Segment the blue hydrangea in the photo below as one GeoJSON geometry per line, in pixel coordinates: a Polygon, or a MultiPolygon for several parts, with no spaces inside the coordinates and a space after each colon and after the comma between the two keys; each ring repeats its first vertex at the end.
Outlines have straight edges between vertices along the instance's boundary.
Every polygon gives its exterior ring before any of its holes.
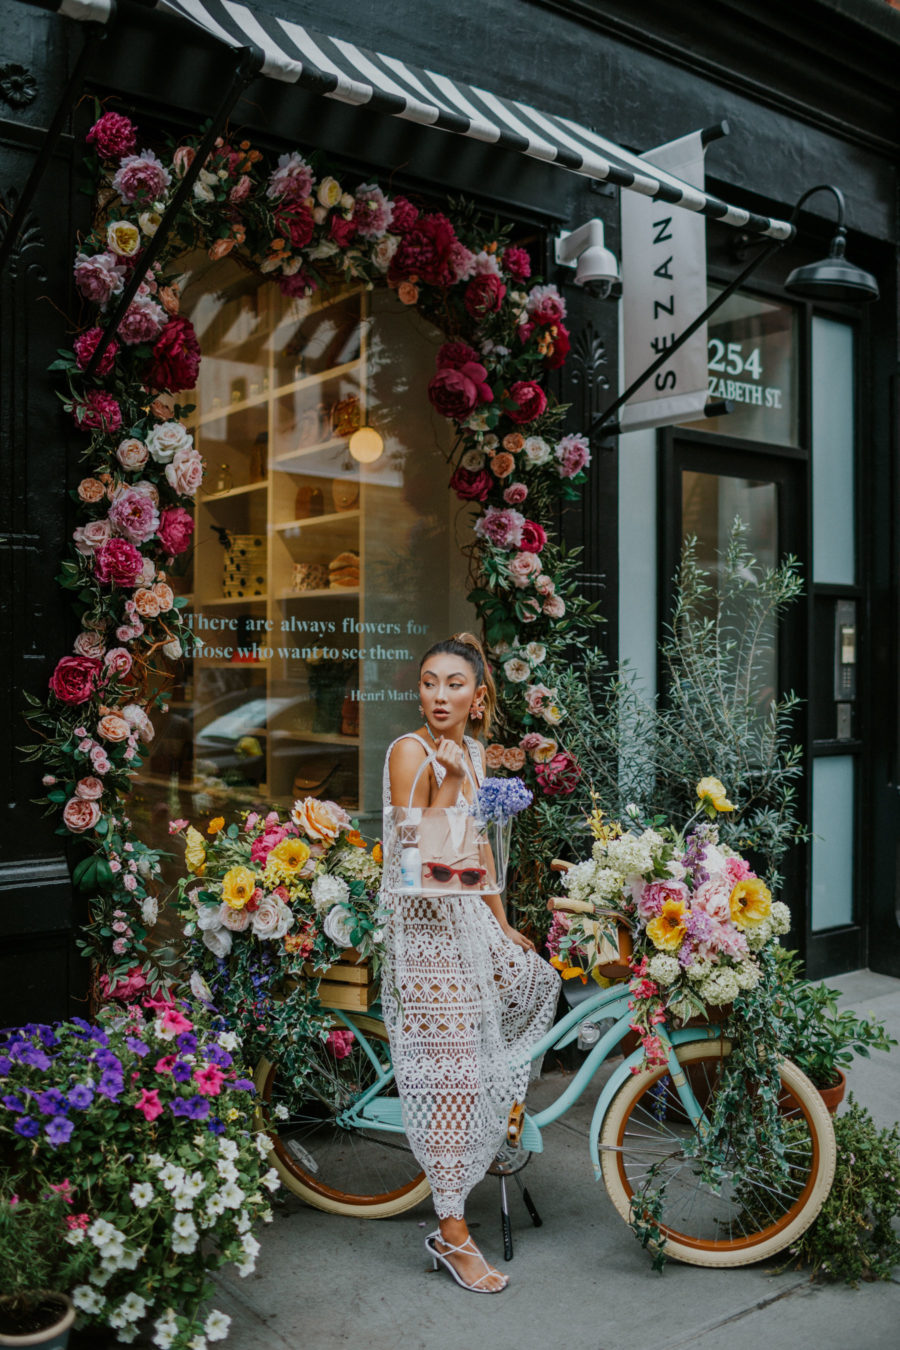
{"type": "Polygon", "coordinates": [[[487,779],[478,790],[470,811],[481,826],[491,822],[502,823],[512,818],[530,805],[534,795],[519,777],[504,778],[496,777],[487,779]]]}

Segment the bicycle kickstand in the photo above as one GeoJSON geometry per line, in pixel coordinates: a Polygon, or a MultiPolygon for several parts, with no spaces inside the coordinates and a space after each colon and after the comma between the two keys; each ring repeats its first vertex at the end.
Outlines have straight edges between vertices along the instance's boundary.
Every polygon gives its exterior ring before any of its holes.
{"type": "Polygon", "coordinates": [[[513,1174],[521,1192],[524,1203],[532,1221],[534,1227],[542,1227],[543,1221],[538,1212],[528,1189],[522,1180],[518,1172],[513,1174]]]}

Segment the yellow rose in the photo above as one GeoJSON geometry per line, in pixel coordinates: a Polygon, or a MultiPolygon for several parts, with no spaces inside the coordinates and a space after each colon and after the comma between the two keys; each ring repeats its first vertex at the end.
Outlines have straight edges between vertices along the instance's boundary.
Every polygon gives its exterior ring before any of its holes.
{"type": "Polygon", "coordinates": [[[291,876],[298,874],[310,857],[310,846],[303,840],[296,838],[286,838],[269,852],[267,864],[273,860],[279,864],[281,870],[291,876]]]}
{"type": "Polygon", "coordinates": [[[127,221],[114,221],[108,226],[107,235],[107,244],[111,251],[122,257],[131,257],[138,251],[141,245],[141,234],[139,228],[127,221]]]}
{"type": "Polygon", "coordinates": [[[714,777],[709,776],[701,779],[697,784],[696,790],[697,796],[704,805],[710,804],[718,812],[724,812],[734,810],[733,804],[728,800],[725,787],[720,780],[714,777]]]}
{"type": "Polygon", "coordinates": [[[729,897],[730,914],[733,921],[739,928],[752,927],[766,919],[771,912],[772,900],[770,891],[763,881],[755,877],[750,877],[737,882],[729,897]]]}
{"type": "Polygon", "coordinates": [[[256,887],[257,879],[255,874],[248,868],[241,866],[234,866],[226,873],[223,879],[222,897],[225,903],[234,910],[241,910],[251,898],[256,887]]]}
{"type": "Polygon", "coordinates": [[[545,721],[551,725],[556,725],[561,721],[563,714],[558,705],[551,703],[544,706],[542,711],[542,715],[545,721]]]}
{"type": "Polygon", "coordinates": [[[333,208],[341,201],[342,189],[339,183],[332,176],[323,179],[319,185],[317,192],[317,197],[321,206],[327,208],[333,208]]]}
{"type": "Polygon", "coordinates": [[[202,835],[193,826],[189,826],[186,832],[186,839],[185,862],[188,870],[198,876],[202,875],[206,858],[205,844],[202,835]]]}
{"type": "Polygon", "coordinates": [[[673,951],[680,946],[686,934],[686,907],[681,901],[669,899],[663,902],[661,913],[648,924],[646,931],[656,947],[663,951],[673,951]]]}
{"type": "Polygon", "coordinates": [[[549,738],[543,738],[541,743],[535,747],[532,752],[532,759],[537,763],[549,762],[557,752],[558,748],[558,742],[549,738]]]}

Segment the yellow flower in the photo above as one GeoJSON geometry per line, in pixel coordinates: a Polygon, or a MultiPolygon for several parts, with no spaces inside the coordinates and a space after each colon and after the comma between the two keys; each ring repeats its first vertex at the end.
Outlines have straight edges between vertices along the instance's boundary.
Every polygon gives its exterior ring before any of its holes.
{"type": "Polygon", "coordinates": [[[373,846],[372,857],[373,861],[380,864],[383,860],[383,853],[380,841],[373,846]]]}
{"type": "Polygon", "coordinates": [[[760,878],[750,877],[737,882],[733,889],[729,898],[729,904],[732,921],[740,928],[752,927],[766,919],[771,911],[772,900],[770,890],[760,878]]]}
{"type": "Polygon", "coordinates": [[[245,906],[252,896],[257,883],[256,875],[248,868],[241,866],[234,866],[224,875],[222,894],[224,902],[235,910],[240,910],[245,906]]]}
{"type": "Polygon", "coordinates": [[[124,220],[111,222],[107,230],[107,244],[111,251],[119,256],[126,257],[133,256],[141,246],[141,234],[138,228],[129,222],[124,220]]]}
{"type": "Polygon", "coordinates": [[[223,829],[225,825],[224,817],[219,816],[210,820],[207,827],[207,833],[210,835],[214,835],[223,829]]]}
{"type": "Polygon", "coordinates": [[[329,176],[323,179],[319,184],[316,195],[321,206],[327,208],[333,208],[341,201],[342,193],[341,185],[334,178],[329,176]]]}
{"type": "Polygon", "coordinates": [[[274,848],[270,852],[267,859],[267,866],[273,860],[278,864],[279,870],[292,878],[301,870],[311,855],[309,846],[305,841],[298,838],[286,838],[274,848]]]}
{"type": "Polygon", "coordinates": [[[345,836],[346,842],[355,847],[366,849],[367,847],[365,840],[358,830],[352,829],[347,831],[345,836]]]}
{"type": "Polygon", "coordinates": [[[697,796],[704,805],[710,804],[718,812],[724,812],[734,810],[733,804],[728,800],[725,787],[720,780],[714,777],[709,776],[701,779],[697,784],[696,790],[697,796]]]}
{"type": "Polygon", "coordinates": [[[227,1114],[227,1120],[232,1121],[236,1120],[240,1118],[240,1113],[237,1109],[232,1107],[227,1114]]]}
{"type": "Polygon", "coordinates": [[[186,839],[185,862],[188,869],[197,876],[202,875],[206,858],[205,843],[201,834],[193,826],[189,826],[186,832],[186,839]]]}
{"type": "Polygon", "coordinates": [[[581,978],[584,984],[587,980],[587,973],[582,967],[574,965],[567,964],[565,960],[557,956],[551,956],[550,963],[560,972],[562,979],[567,980],[577,977],[581,978]]]}
{"type": "Polygon", "coordinates": [[[656,947],[664,951],[673,951],[681,945],[686,933],[686,907],[680,900],[669,899],[664,901],[660,915],[648,923],[646,931],[656,947]]]}

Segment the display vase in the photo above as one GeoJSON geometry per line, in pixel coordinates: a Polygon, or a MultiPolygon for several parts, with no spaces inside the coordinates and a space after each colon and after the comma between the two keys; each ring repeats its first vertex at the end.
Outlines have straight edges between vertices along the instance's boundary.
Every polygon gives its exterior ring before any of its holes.
{"type": "Polygon", "coordinates": [[[512,817],[501,820],[491,820],[480,830],[492,858],[497,889],[501,892],[505,890],[507,878],[512,828],[512,817]]]}
{"type": "Polygon", "coordinates": [[[64,1293],[48,1292],[44,1294],[35,1293],[29,1314],[21,1316],[12,1314],[12,1299],[0,1297],[0,1346],[15,1347],[41,1346],[46,1350],[64,1350],[69,1341],[70,1330],[75,1318],[75,1309],[70,1299],[64,1293]]]}

